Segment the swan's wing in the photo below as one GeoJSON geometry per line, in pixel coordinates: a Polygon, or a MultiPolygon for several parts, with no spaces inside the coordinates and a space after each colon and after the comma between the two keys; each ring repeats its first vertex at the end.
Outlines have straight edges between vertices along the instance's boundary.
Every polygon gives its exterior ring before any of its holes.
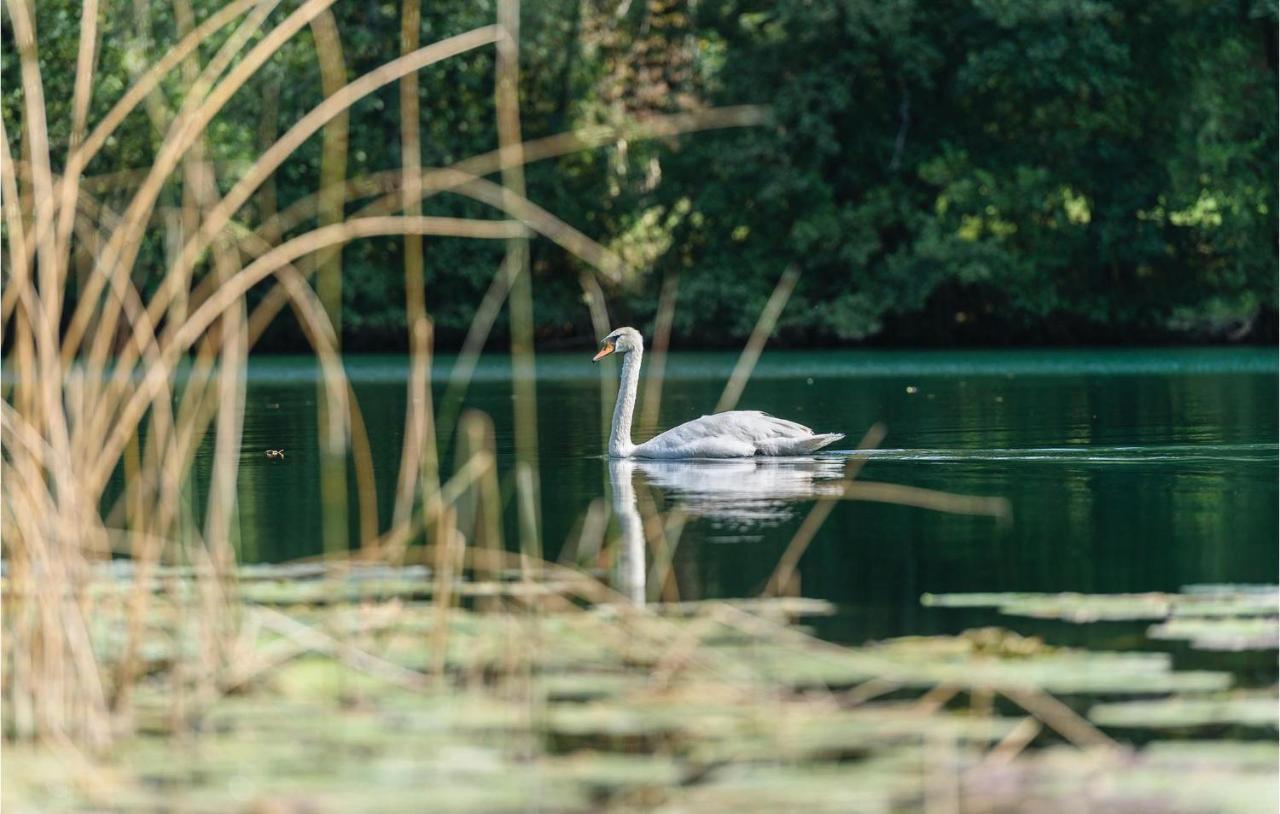
{"type": "Polygon", "coordinates": [[[815,438],[812,430],[798,423],[777,418],[759,411],[728,411],[698,418],[672,428],[637,447],[634,453],[641,457],[747,457],[759,454],[790,454],[791,443],[815,438]]]}
{"type": "Polygon", "coordinates": [[[778,418],[761,411],[731,411],[717,415],[732,416],[734,421],[740,423],[759,439],[774,438],[794,438],[810,436],[814,434],[810,428],[793,421],[778,418]]]}

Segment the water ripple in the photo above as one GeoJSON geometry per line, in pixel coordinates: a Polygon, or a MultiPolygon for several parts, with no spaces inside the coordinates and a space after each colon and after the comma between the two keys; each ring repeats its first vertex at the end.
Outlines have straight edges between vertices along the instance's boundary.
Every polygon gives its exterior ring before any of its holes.
{"type": "Polygon", "coordinates": [[[862,456],[877,460],[933,462],[1044,462],[1113,464],[1234,462],[1239,463],[1264,463],[1280,461],[1280,447],[1271,443],[1233,443],[1229,444],[1204,444],[1121,446],[1073,446],[1026,448],[956,449],[879,449],[866,451],[848,450],[843,455],[862,456]]]}

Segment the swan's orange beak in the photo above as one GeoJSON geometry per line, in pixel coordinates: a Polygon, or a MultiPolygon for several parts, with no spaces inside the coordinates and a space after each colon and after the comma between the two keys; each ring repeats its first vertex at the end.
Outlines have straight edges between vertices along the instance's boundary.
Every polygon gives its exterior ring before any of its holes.
{"type": "Polygon", "coordinates": [[[608,343],[593,357],[592,361],[595,362],[614,352],[615,348],[614,344],[608,343]]]}

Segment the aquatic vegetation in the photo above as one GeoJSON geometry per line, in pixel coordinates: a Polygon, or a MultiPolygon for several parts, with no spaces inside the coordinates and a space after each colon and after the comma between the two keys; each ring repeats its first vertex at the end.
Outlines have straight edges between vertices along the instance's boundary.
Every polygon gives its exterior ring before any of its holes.
{"type": "Polygon", "coordinates": [[[921,599],[926,606],[947,607],[997,607],[1003,614],[1081,622],[1124,620],[1164,619],[1172,617],[1260,617],[1280,615],[1280,588],[1269,585],[1242,585],[1238,586],[1189,586],[1179,593],[1097,594],[1062,593],[1056,594],[1018,593],[927,594],[921,599]]]}
{"type": "Polygon", "coordinates": [[[1157,700],[1133,701],[1095,705],[1089,712],[1089,719],[1103,726],[1148,729],[1187,728],[1229,724],[1277,730],[1277,695],[1273,692],[1236,692],[1194,697],[1183,696],[1157,700]]]}
{"type": "Polygon", "coordinates": [[[1186,640],[1196,649],[1233,651],[1250,650],[1274,650],[1280,647],[1280,621],[1275,617],[1253,618],[1218,617],[1202,618],[1192,617],[1188,618],[1174,618],[1148,629],[1147,635],[1156,639],[1177,639],[1186,640]]]}
{"type": "MultiPolygon", "coordinates": [[[[321,486],[319,547],[337,557],[354,547],[399,566],[407,549],[428,541],[441,552],[440,575],[458,539],[475,543],[477,526],[490,531],[483,545],[503,548],[493,510],[499,495],[492,430],[482,416],[452,413],[440,436],[456,442],[465,466],[442,484],[430,387],[433,326],[428,310],[422,237],[502,241],[504,261],[468,335],[468,347],[479,350],[505,306],[516,371],[515,487],[521,553],[540,561],[534,382],[529,236],[537,232],[580,260],[584,293],[599,292],[595,274],[617,274],[622,261],[608,249],[525,197],[524,164],[618,142],[761,124],[765,112],[755,107],[704,109],[546,135],[526,143],[520,131],[519,4],[505,0],[455,35],[421,44],[421,5],[404,3],[399,56],[349,72],[334,2],[177,4],[157,21],[145,2],[120,16],[92,1],[73,9],[17,0],[7,3],[5,63],[19,92],[7,95],[0,143],[5,255],[1,321],[6,342],[3,417],[4,694],[6,735],[23,739],[51,739],[101,751],[130,729],[131,698],[157,656],[147,626],[171,588],[190,627],[174,633],[199,696],[216,692],[213,675],[231,669],[242,631],[237,582],[237,487],[245,458],[245,374],[250,354],[288,306],[322,370],[313,405],[320,452],[314,473],[321,486]],[[404,339],[411,370],[391,523],[380,522],[368,428],[342,362],[342,247],[371,237],[404,241],[404,339]],[[424,170],[417,107],[417,71],[462,59],[482,64],[493,93],[470,90],[493,115],[498,149],[424,170]],[[397,82],[402,92],[399,167],[347,178],[351,111],[397,82]],[[97,565],[128,556],[140,571],[127,596],[129,624],[108,636],[122,651],[109,668],[93,645],[115,599],[93,575],[97,565]],[[321,141],[318,188],[278,208],[275,181],[313,138],[321,141]],[[234,150],[246,161],[220,162],[238,106],[257,92],[275,96],[234,150]],[[491,217],[424,216],[422,200],[447,193],[463,196],[491,217]],[[322,94],[283,81],[301,62],[318,70],[322,94]],[[175,563],[193,567],[194,581],[149,575],[175,563]],[[296,117],[279,133],[281,89],[296,117]],[[173,28],[172,41],[151,43],[149,33],[173,28]],[[48,90],[67,83],[71,104],[48,90]],[[77,40],[74,61],[59,47],[77,40]]],[[[325,588],[295,596],[285,583],[247,585],[249,599],[285,604],[335,595],[325,588]]],[[[290,468],[296,459],[273,438],[256,456],[290,468]]],[[[448,593],[453,581],[441,575],[434,595],[448,593]]],[[[342,597],[372,600],[355,584],[342,597]]],[[[468,374],[459,374],[453,396],[465,392],[468,374]]],[[[414,585],[385,588],[414,596],[414,585]]]]}
{"type": "MultiPolygon", "coordinates": [[[[186,586],[157,593],[147,618],[130,712],[137,734],[124,740],[70,788],[56,753],[21,745],[8,747],[3,767],[7,801],[45,811],[176,806],[195,811],[321,805],[347,811],[375,811],[412,805],[429,785],[433,811],[518,810],[534,799],[543,810],[765,811],[802,804],[813,811],[926,810],[943,794],[965,806],[1074,799],[1085,777],[1096,805],[1139,804],[1152,811],[1184,810],[1168,790],[1182,772],[1214,782],[1187,798],[1213,810],[1239,811],[1244,792],[1275,795],[1275,743],[1216,741],[1197,753],[1165,738],[1130,748],[1111,735],[1137,728],[1174,734],[1225,725],[1275,731],[1275,691],[1236,691],[1229,673],[1177,670],[1165,653],[1085,652],[997,628],[845,646],[816,639],[795,623],[801,615],[831,613],[828,603],[790,598],[638,606],[603,593],[595,603],[565,601],[595,581],[586,576],[499,574],[485,592],[469,591],[465,573],[449,591],[462,605],[439,605],[437,573],[425,566],[393,567],[352,563],[242,567],[234,661],[213,676],[213,691],[202,693],[183,668],[199,655],[184,636],[184,607],[200,600],[190,569],[163,569],[157,579],[186,586]],[[285,603],[264,604],[245,597],[266,586],[285,603]],[[328,584],[338,589],[323,597],[311,588],[328,584]]],[[[106,568],[94,633],[94,649],[109,668],[124,659],[132,567],[106,568]]]]}
{"type": "MultiPolygon", "coordinates": [[[[852,810],[919,809],[1002,798],[1001,771],[1029,795],[1074,793],[1082,777],[1125,764],[1152,785],[1127,791],[1152,809],[1165,805],[1169,776],[1188,756],[1127,747],[1084,715],[1093,695],[1188,704],[1181,720],[1256,719],[1258,705],[1203,708],[1232,690],[1230,673],[1181,669],[1164,653],[1103,653],[1059,646],[997,628],[844,647],[809,636],[797,617],[829,609],[797,594],[800,559],[838,500],[873,501],[1008,520],[1007,501],[854,479],[868,457],[850,456],[824,486],[756,601],[644,605],[664,596],[684,514],[635,504],[636,575],[654,552],[653,591],[618,591],[604,575],[627,557],[601,514],[566,564],[547,561],[540,505],[530,235],[537,233],[574,256],[592,320],[608,323],[600,281],[625,272],[620,257],[525,197],[524,164],[601,145],[765,123],[757,107],[701,109],[524,140],[521,132],[518,3],[500,0],[495,19],[422,47],[420,6],[403,5],[400,57],[349,79],[331,0],[278,4],[233,0],[184,32],[153,64],[139,47],[133,84],[92,124],[102,34],[119,23],[83,4],[68,143],[51,143],[34,3],[6,3],[21,81],[21,123],[0,138],[7,267],[1,313],[7,345],[3,411],[3,588],[4,804],[17,810],[437,810],[852,810]],[[247,453],[277,476],[300,471],[312,446],[273,436],[245,443],[248,355],[288,305],[318,359],[312,474],[320,486],[318,560],[279,566],[239,565],[237,491],[247,453]],[[407,377],[391,514],[380,518],[374,457],[363,411],[341,356],[342,246],[372,237],[403,241],[407,377]],[[494,113],[498,149],[424,171],[419,117],[401,112],[400,168],[347,180],[348,112],[396,82],[413,110],[417,71],[464,55],[492,65],[492,87],[474,91],[494,113]],[[503,259],[470,327],[442,405],[435,405],[423,236],[502,241],[503,259]],[[268,115],[251,165],[226,168],[211,159],[219,119],[259,72],[306,28],[325,94],[280,136],[268,115]],[[475,360],[504,308],[510,321],[514,461],[503,459],[491,419],[460,409],[475,360]],[[115,147],[120,126],[138,107],[148,114],[149,166],[109,180],[84,174],[115,147]],[[318,189],[278,212],[271,180],[309,138],[323,140],[318,189]],[[488,219],[422,215],[422,199],[450,192],[493,211],[488,219]]],[[[1159,633],[1201,643],[1256,642],[1276,616],[1272,594],[1210,589],[1140,602],[1159,633]]],[[[799,275],[783,273],[720,400],[736,400],[799,275]]],[[[1211,762],[1211,796],[1264,787],[1257,752],[1221,749],[1211,762]]],[[[1019,597],[1033,615],[1118,618],[1114,600],[1019,597]]],[[[675,308],[674,283],[659,320],[665,348],[675,308]]],[[[859,446],[876,447],[884,429],[875,424],[859,446]]],[[[137,3],[138,29],[154,29],[137,3]]]]}
{"type": "Polygon", "coordinates": [[[1185,640],[1196,649],[1226,651],[1273,650],[1280,648],[1280,588],[1267,585],[1205,585],[1189,586],[1179,593],[1112,594],[1108,595],[1012,593],[927,595],[921,599],[925,605],[940,607],[996,607],[1005,615],[1053,619],[1077,623],[1103,621],[1162,620],[1147,629],[1146,635],[1152,639],[1185,640]]]}

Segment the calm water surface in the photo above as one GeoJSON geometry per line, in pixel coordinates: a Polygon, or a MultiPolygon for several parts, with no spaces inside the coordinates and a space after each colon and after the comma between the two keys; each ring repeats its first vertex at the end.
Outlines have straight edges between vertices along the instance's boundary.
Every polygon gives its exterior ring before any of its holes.
{"type": "MultiPolygon", "coordinates": [[[[608,376],[607,410],[616,390],[616,369],[591,365],[588,353],[539,356],[537,388],[543,536],[549,559],[577,534],[590,504],[601,499],[616,509],[611,534],[627,532],[627,503],[685,504],[691,514],[673,559],[681,598],[737,597],[758,594],[817,495],[830,490],[856,440],[877,420],[889,431],[862,471],[861,478],[1009,499],[1012,522],[870,503],[840,502],[799,565],[801,591],[839,604],[839,615],[814,622],[822,634],[845,641],[954,630],[999,621],[991,611],[923,608],[921,593],[964,591],[1060,591],[1105,592],[1172,590],[1191,583],[1274,582],[1277,574],[1277,369],[1273,350],[765,353],[740,404],[850,436],[814,461],[638,464],[611,468],[604,458],[601,373],[608,376]]],[[[306,359],[264,358],[251,365],[241,477],[241,544],[246,560],[279,561],[319,553],[321,537],[315,366],[306,359]],[[286,448],[285,462],[266,460],[265,448],[286,448]]],[[[402,440],[407,365],[402,357],[355,357],[347,365],[367,422],[375,462],[382,525],[387,524],[402,440]]],[[[736,359],[733,354],[682,354],[669,357],[658,423],[636,426],[635,440],[711,410],[736,359]]],[[[464,403],[493,416],[502,474],[510,472],[513,456],[511,377],[505,357],[483,358],[464,403]]],[[[437,360],[435,394],[442,395],[451,359],[437,360]]],[[[616,578],[641,591],[638,568],[616,578]]]]}

